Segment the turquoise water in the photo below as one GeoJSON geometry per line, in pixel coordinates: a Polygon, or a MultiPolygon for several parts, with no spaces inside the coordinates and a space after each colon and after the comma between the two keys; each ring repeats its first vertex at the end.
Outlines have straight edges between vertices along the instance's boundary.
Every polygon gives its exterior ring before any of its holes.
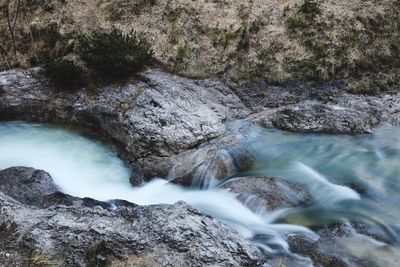
{"type": "Polygon", "coordinates": [[[373,134],[353,136],[347,135],[310,134],[289,133],[277,130],[268,130],[257,128],[257,133],[247,145],[258,159],[258,167],[246,175],[275,176],[307,186],[314,199],[313,208],[320,211],[316,214],[313,209],[304,210],[308,213],[303,224],[324,224],[330,221],[339,221],[346,218],[355,220],[360,219],[364,215],[374,221],[378,220],[390,224],[399,225],[400,219],[400,127],[382,126],[375,129],[373,134]]]}

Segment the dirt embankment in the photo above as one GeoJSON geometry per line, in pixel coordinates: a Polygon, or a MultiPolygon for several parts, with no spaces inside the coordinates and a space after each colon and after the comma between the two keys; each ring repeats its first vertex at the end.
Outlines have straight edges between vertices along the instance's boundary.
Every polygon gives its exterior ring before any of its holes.
{"type": "Polygon", "coordinates": [[[0,58],[0,68],[4,70],[8,65],[27,67],[37,64],[37,58],[41,51],[48,49],[60,56],[64,56],[73,52],[74,39],[76,35],[96,29],[106,29],[114,26],[127,31],[133,29],[143,34],[151,41],[156,57],[169,71],[193,78],[202,78],[225,72],[232,78],[240,81],[261,77],[272,83],[295,77],[302,78],[312,82],[321,82],[333,80],[344,80],[354,92],[373,93],[400,87],[400,2],[396,0],[366,0],[362,1],[334,0],[309,1],[305,0],[201,0],[194,1],[178,0],[74,0],[70,1],[56,0],[20,0],[20,5],[16,1],[2,1],[2,15],[0,19],[0,41],[4,48],[3,54],[7,53],[4,58],[0,58]],[[11,32],[5,10],[7,6],[10,16],[11,32]],[[18,14],[14,28],[14,19],[18,9],[18,14]],[[15,51],[13,45],[15,39],[15,51]]]}

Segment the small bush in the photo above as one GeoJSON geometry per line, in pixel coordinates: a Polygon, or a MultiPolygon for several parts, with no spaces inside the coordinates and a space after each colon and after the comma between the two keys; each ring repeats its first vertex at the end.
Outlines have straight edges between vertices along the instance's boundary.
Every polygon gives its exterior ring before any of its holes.
{"type": "Polygon", "coordinates": [[[328,54],[328,50],[325,44],[320,42],[319,42],[315,44],[314,48],[314,52],[318,59],[319,58],[325,58],[328,54]]]}
{"type": "Polygon", "coordinates": [[[181,62],[182,62],[187,55],[188,51],[188,49],[186,45],[179,45],[177,48],[177,50],[176,61],[181,62]]]}
{"type": "Polygon", "coordinates": [[[287,22],[287,26],[289,30],[295,32],[299,29],[306,27],[306,24],[300,16],[296,16],[288,18],[287,22]]]}
{"type": "Polygon", "coordinates": [[[319,67],[320,67],[319,62],[318,62],[314,60],[311,59],[307,60],[302,60],[295,62],[294,70],[296,74],[297,77],[304,79],[311,82],[320,82],[321,78],[321,75],[319,67]]]}
{"type": "Polygon", "coordinates": [[[82,75],[83,71],[80,67],[75,64],[72,60],[60,58],[55,59],[48,55],[46,59],[44,57],[45,63],[42,67],[42,74],[48,78],[52,83],[58,87],[68,87],[69,89],[73,89],[83,85],[84,83],[84,79],[82,75]]]}
{"type": "Polygon", "coordinates": [[[320,7],[319,3],[316,2],[312,0],[304,0],[304,3],[301,5],[300,10],[303,13],[309,15],[313,15],[318,14],[322,11],[320,11],[320,7]]]}
{"type": "Polygon", "coordinates": [[[127,34],[123,34],[122,31],[114,28],[109,32],[96,31],[89,35],[78,37],[78,43],[77,52],[80,57],[85,63],[87,67],[106,78],[121,78],[129,76],[138,72],[151,63],[153,54],[149,43],[142,37],[133,32],[127,34]]]}
{"type": "Polygon", "coordinates": [[[234,31],[226,31],[224,34],[225,43],[229,43],[230,41],[235,39],[243,32],[243,28],[240,28],[234,31]]]}
{"type": "Polygon", "coordinates": [[[177,44],[179,39],[181,35],[181,32],[180,32],[176,30],[175,30],[171,32],[169,36],[170,40],[172,44],[177,44]]]}

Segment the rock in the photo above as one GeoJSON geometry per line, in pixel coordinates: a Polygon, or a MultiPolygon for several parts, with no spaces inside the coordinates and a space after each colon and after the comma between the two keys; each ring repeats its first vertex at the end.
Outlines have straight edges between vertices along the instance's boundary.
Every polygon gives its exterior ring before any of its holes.
{"type": "Polygon", "coordinates": [[[225,121],[244,117],[249,113],[237,96],[226,86],[217,80],[205,80],[200,82],[178,77],[157,71],[151,71],[144,73],[140,81],[118,86],[109,86],[99,89],[96,93],[83,89],[75,93],[65,91],[53,90],[37,73],[37,68],[28,71],[14,70],[0,73],[0,90],[4,93],[0,99],[0,120],[18,120],[75,124],[91,129],[96,133],[106,137],[118,146],[128,160],[138,168],[144,168],[143,172],[147,177],[156,176],[165,176],[171,166],[170,157],[196,147],[211,140],[223,135],[226,130],[225,121]]]}
{"type": "Polygon", "coordinates": [[[275,88],[271,89],[267,86],[264,102],[274,102],[276,98],[281,99],[278,106],[265,104],[263,109],[251,107],[256,112],[250,115],[250,120],[268,128],[278,128],[284,130],[300,132],[315,132],[332,133],[349,134],[370,133],[371,129],[381,123],[386,122],[396,125],[400,125],[400,93],[395,94],[376,96],[371,96],[355,95],[347,93],[340,85],[329,85],[328,83],[327,87],[315,88],[304,88],[307,93],[297,91],[290,88],[283,87],[283,92],[277,92],[275,88]],[[282,100],[287,97],[287,101],[282,100]]]}
{"type": "Polygon", "coordinates": [[[254,133],[253,129],[260,128],[248,122],[242,121],[237,121],[227,124],[227,130],[225,135],[200,146],[197,149],[185,152],[174,158],[172,166],[167,176],[169,180],[182,185],[207,188],[209,186],[214,186],[233,175],[240,172],[246,171],[252,168],[256,162],[255,155],[249,149],[248,142],[254,139],[253,137],[254,133]]]}
{"type": "Polygon", "coordinates": [[[313,132],[336,133],[362,133],[371,132],[371,128],[377,125],[380,121],[372,111],[368,110],[358,110],[337,105],[323,104],[313,101],[305,101],[294,105],[286,106],[275,111],[263,114],[261,120],[261,124],[264,126],[268,126],[286,130],[302,132],[313,132]]]}
{"type": "Polygon", "coordinates": [[[248,207],[255,212],[259,213],[263,213],[268,211],[272,211],[277,209],[297,207],[311,203],[312,201],[311,197],[307,189],[303,186],[294,183],[290,183],[277,178],[261,177],[246,177],[244,178],[235,178],[226,183],[224,187],[238,194],[238,198],[248,207]]]}
{"type": "Polygon", "coordinates": [[[211,86],[200,86],[192,81],[158,72],[147,73],[145,77],[146,85],[142,86],[143,91],[132,106],[126,113],[127,118],[132,126],[131,130],[133,139],[131,150],[143,156],[149,153],[160,156],[168,156],[179,153],[222,135],[225,131],[224,121],[230,118],[244,117],[246,113],[245,109],[238,98],[227,88],[217,81],[211,86]]]}
{"type": "Polygon", "coordinates": [[[44,196],[49,195],[55,193],[58,189],[49,174],[43,171],[30,168],[25,168],[21,167],[19,168],[11,168],[1,171],[0,172],[0,192],[2,192],[24,204],[30,205],[34,205],[40,202],[40,198],[44,196]]]}
{"type": "Polygon", "coordinates": [[[59,193],[52,193],[52,182],[47,175],[32,175],[36,173],[46,173],[28,168],[13,168],[0,172],[1,177],[8,177],[12,173],[16,173],[18,181],[26,181],[33,177],[35,182],[31,184],[31,189],[26,192],[22,200],[35,198],[52,199],[47,205],[36,206],[29,202],[16,201],[22,189],[15,187],[0,187],[0,236],[7,236],[7,240],[0,239],[0,249],[7,246],[11,253],[20,255],[20,262],[25,263],[32,261],[31,256],[38,254],[42,260],[63,266],[102,266],[134,258],[141,258],[160,266],[202,266],[207,265],[230,266],[257,266],[264,262],[265,256],[253,245],[225,225],[208,216],[204,215],[182,202],[171,205],[138,206],[122,201],[113,201],[114,209],[106,208],[104,203],[93,200],[75,198],[59,193]],[[45,196],[48,187],[51,194],[45,196]]]}
{"type": "Polygon", "coordinates": [[[293,252],[308,256],[312,259],[315,266],[341,266],[345,267],[362,266],[377,266],[374,264],[380,260],[371,260],[368,255],[357,255],[356,251],[351,251],[346,245],[354,244],[360,242],[365,246],[371,249],[384,249],[388,246],[384,243],[379,242],[367,236],[356,233],[358,232],[348,223],[339,223],[330,225],[318,231],[317,232],[320,237],[319,241],[313,241],[300,235],[295,234],[289,235],[288,241],[293,252]]]}
{"type": "Polygon", "coordinates": [[[197,188],[207,188],[221,182],[236,173],[250,169],[255,162],[255,158],[242,144],[238,143],[234,144],[236,139],[234,138],[227,144],[221,139],[216,140],[211,144],[203,148],[198,149],[195,153],[188,153],[188,155],[180,157],[180,162],[175,163],[168,176],[175,184],[176,183],[197,188]]]}
{"type": "Polygon", "coordinates": [[[336,82],[315,86],[311,86],[303,82],[296,80],[290,80],[278,86],[272,86],[262,80],[257,80],[243,85],[239,85],[228,82],[237,95],[240,97],[243,102],[254,113],[250,116],[250,120],[268,128],[277,128],[285,130],[301,132],[346,133],[354,134],[370,132],[372,128],[383,122],[388,122],[394,124],[399,125],[400,103],[400,94],[398,93],[375,96],[361,95],[350,94],[343,83],[336,82]]]}
{"type": "Polygon", "coordinates": [[[302,102],[308,100],[323,101],[327,101],[336,95],[346,92],[346,87],[341,83],[328,83],[322,86],[314,87],[311,86],[306,83],[299,80],[289,80],[279,86],[271,85],[264,80],[255,80],[241,85],[227,81],[232,89],[240,98],[245,105],[254,112],[258,112],[262,111],[266,108],[276,108],[290,105],[302,102]]]}

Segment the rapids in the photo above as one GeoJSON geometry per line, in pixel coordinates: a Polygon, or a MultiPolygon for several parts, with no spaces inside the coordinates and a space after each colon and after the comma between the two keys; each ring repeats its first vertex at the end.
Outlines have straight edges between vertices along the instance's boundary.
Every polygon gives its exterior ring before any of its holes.
{"type": "Polygon", "coordinates": [[[257,166],[249,171],[237,174],[236,177],[249,176],[271,176],[302,184],[307,187],[313,199],[313,203],[305,207],[278,210],[273,212],[264,212],[256,214],[239,202],[235,194],[221,188],[222,184],[230,182],[231,177],[213,187],[204,189],[185,188],[157,178],[140,187],[132,187],[129,182],[131,171],[118,156],[116,151],[109,146],[85,136],[80,131],[43,124],[16,122],[2,122],[0,126],[0,169],[16,166],[26,166],[46,170],[64,193],[80,197],[90,197],[98,200],[123,199],[140,205],[171,204],[181,200],[202,211],[226,223],[245,237],[252,240],[268,254],[290,253],[285,237],[289,234],[297,232],[316,240],[319,236],[304,226],[324,225],[332,222],[361,221],[380,226],[394,242],[398,242],[397,234],[392,230],[392,226],[399,227],[400,201],[400,127],[382,126],[376,129],[373,134],[356,136],[315,134],[298,134],[250,126],[249,134],[237,140],[257,159],[257,166]]]}

